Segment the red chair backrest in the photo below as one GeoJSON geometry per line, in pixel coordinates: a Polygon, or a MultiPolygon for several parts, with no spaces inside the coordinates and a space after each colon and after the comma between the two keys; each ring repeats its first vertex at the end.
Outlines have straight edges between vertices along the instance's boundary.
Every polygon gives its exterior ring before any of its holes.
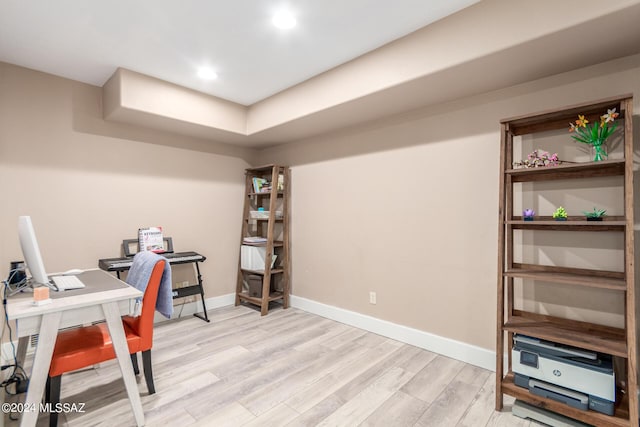
{"type": "Polygon", "coordinates": [[[153,338],[154,315],[159,288],[163,273],[166,261],[161,259],[155,264],[144,294],[142,311],[140,316],[136,318],[130,325],[136,334],[141,337],[141,347],[140,351],[145,351],[151,349],[153,338]]]}

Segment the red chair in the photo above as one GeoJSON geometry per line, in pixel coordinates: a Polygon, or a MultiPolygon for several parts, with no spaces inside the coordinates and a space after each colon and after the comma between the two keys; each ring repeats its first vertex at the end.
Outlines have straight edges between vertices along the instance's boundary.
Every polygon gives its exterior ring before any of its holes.
{"type": "MultiPolygon", "coordinates": [[[[106,322],[100,324],[63,331],[58,333],[46,386],[46,401],[54,405],[60,401],[61,378],[62,374],[91,366],[109,360],[116,358],[111,339],[106,322]]],[[[153,325],[157,296],[166,260],[159,260],[154,267],[145,291],[143,299],[142,314],[138,317],[123,316],[123,325],[135,374],[139,374],[137,359],[137,353],[142,352],[144,375],[149,394],[155,394],[151,361],[151,351],[153,339],[153,325]]],[[[50,426],[57,426],[58,415],[55,411],[50,413],[50,426]]]]}

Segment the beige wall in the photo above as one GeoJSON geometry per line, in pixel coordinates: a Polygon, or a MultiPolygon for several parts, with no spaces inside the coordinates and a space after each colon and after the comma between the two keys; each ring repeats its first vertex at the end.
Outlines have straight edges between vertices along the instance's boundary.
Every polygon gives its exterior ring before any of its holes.
{"type": "MultiPolygon", "coordinates": [[[[0,63],[0,208],[0,274],[6,278],[10,261],[22,259],[17,237],[17,216],[31,214],[47,270],[51,272],[75,268],[97,267],[97,259],[119,256],[122,238],[135,238],[138,227],[161,225],[173,240],[177,251],[194,250],[209,258],[202,266],[206,297],[233,293],[235,285],[244,183],[243,170],[249,163],[252,152],[206,141],[130,126],[105,122],[102,118],[101,88],[91,86],[6,64],[0,63]]],[[[175,266],[174,280],[194,280],[190,267],[175,266]]]]}
{"type": "MultiPolygon", "coordinates": [[[[640,54],[504,90],[420,110],[363,126],[258,152],[131,126],[108,123],[101,118],[101,89],[0,63],[0,196],[4,206],[0,214],[0,272],[5,275],[9,261],[21,258],[15,227],[18,214],[32,215],[49,271],[94,267],[98,258],[116,256],[121,239],[134,236],[138,226],[162,225],[175,241],[177,250],[198,250],[210,259],[202,266],[207,297],[233,293],[236,274],[244,169],[249,164],[276,162],[292,165],[292,222],[293,294],[489,349],[494,348],[499,134],[498,121],[502,118],[628,92],[636,94],[636,111],[640,111],[640,54]],[[378,293],[378,305],[367,304],[370,290],[378,293]],[[54,206],[60,201],[71,201],[69,211],[54,206]]],[[[591,318],[603,308],[602,322],[616,324],[621,320],[614,314],[621,300],[598,292],[588,295],[542,288],[525,292],[523,305],[559,315],[558,298],[571,298],[577,307],[564,314],[577,318],[591,318]]],[[[593,194],[588,190],[574,206],[593,202],[593,194]]],[[[570,202],[557,190],[550,198],[554,203],[570,202]]],[[[589,253],[584,260],[587,266],[601,259],[589,253]]],[[[614,265],[615,253],[604,255],[604,263],[614,265]]],[[[583,245],[579,240],[571,240],[575,247],[583,245]]],[[[552,238],[549,247],[559,246],[552,238]]],[[[615,196],[609,202],[615,208],[615,196]]]]}
{"type": "MultiPolygon", "coordinates": [[[[497,266],[499,119],[629,92],[635,93],[635,109],[640,112],[640,55],[615,61],[503,90],[395,117],[360,128],[268,149],[261,152],[261,162],[279,162],[292,165],[292,290],[294,295],[350,310],[489,349],[494,349],[497,266]],[[377,305],[368,304],[369,291],[377,292],[377,305]]],[[[619,325],[620,297],[599,290],[587,295],[570,288],[543,288],[527,287],[524,304],[539,311],[619,325]],[[563,304],[575,304],[571,310],[563,310],[563,304]],[[605,315],[594,319],[598,310],[604,310],[605,315]]],[[[578,201],[564,192],[552,191],[551,200],[578,209],[591,209],[595,195],[587,189],[578,201]]],[[[582,266],[615,265],[616,251],[603,253],[586,253],[582,266]]],[[[574,236],[542,242],[554,249],[561,244],[578,247],[591,244],[574,236]]],[[[615,196],[605,202],[615,209],[615,196]]],[[[553,249],[545,255],[555,256],[553,249]]]]}

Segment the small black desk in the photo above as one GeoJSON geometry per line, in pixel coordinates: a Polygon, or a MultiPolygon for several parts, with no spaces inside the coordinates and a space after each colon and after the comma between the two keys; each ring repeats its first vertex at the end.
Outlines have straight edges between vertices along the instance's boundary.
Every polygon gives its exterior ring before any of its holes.
{"type": "MultiPolygon", "coordinates": [[[[197,283],[192,285],[181,288],[173,289],[173,299],[200,294],[203,308],[203,314],[194,313],[194,316],[198,317],[210,323],[207,312],[202,283],[202,278],[199,267],[199,262],[205,261],[206,257],[195,252],[179,252],[175,253],[165,253],[159,254],[168,260],[171,265],[192,263],[195,264],[197,275],[197,283]]],[[[111,272],[116,272],[118,278],[120,278],[120,273],[129,270],[133,262],[132,257],[119,258],[99,259],[99,265],[100,269],[111,272]]]]}

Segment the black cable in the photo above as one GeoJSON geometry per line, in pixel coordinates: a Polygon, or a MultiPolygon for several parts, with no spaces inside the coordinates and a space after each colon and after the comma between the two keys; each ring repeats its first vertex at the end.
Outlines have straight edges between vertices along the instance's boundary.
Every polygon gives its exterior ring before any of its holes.
{"type": "MultiPolygon", "coordinates": [[[[12,289],[10,285],[12,280],[15,275],[24,270],[25,269],[16,268],[9,271],[9,277],[3,282],[5,285],[11,292],[10,296],[15,294],[21,291],[25,288],[28,281],[26,274],[23,279],[16,283],[14,283],[15,289],[12,289]]],[[[6,290],[5,294],[4,298],[6,298],[6,290]]]]}
{"type": "Polygon", "coordinates": [[[9,343],[11,344],[13,360],[14,364],[2,365],[0,369],[3,370],[13,367],[13,370],[10,376],[0,384],[0,387],[5,387],[5,392],[9,395],[14,395],[19,394],[18,389],[18,383],[25,381],[28,381],[28,377],[22,366],[18,365],[16,350],[12,335],[12,329],[8,319],[7,308],[7,289],[9,289],[9,279],[3,282],[4,285],[2,289],[3,290],[2,301],[4,309],[5,325],[9,332],[9,343]],[[17,393],[10,393],[8,386],[15,383],[16,384],[15,388],[17,393]]]}

